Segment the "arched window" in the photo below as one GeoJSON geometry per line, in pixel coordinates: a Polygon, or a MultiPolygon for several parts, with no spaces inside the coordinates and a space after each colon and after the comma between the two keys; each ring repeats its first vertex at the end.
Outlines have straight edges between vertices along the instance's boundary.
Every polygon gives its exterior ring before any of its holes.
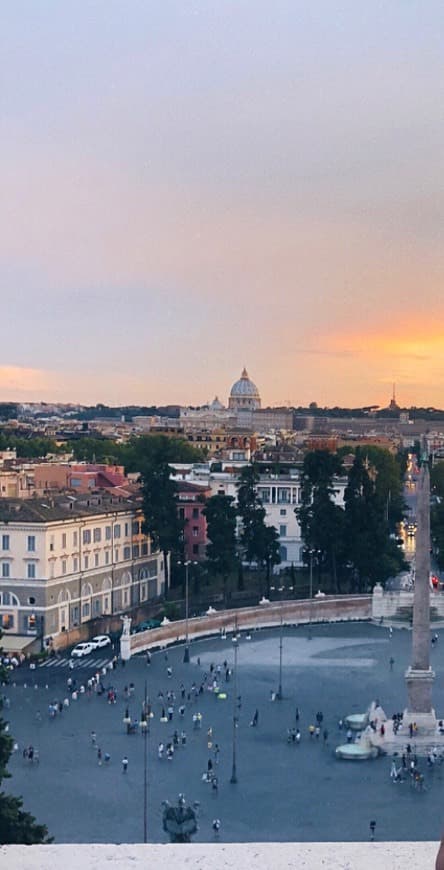
{"type": "Polygon", "coordinates": [[[14,593],[5,591],[0,593],[0,606],[11,607],[20,607],[20,602],[18,598],[14,593]]]}

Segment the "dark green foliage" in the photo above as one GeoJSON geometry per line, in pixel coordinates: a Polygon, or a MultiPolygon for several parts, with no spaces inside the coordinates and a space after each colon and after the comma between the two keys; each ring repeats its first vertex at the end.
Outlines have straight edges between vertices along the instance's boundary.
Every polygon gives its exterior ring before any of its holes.
{"type": "Polygon", "coordinates": [[[203,512],[207,521],[207,534],[209,541],[206,551],[208,568],[211,572],[222,577],[224,589],[224,597],[227,601],[227,581],[236,564],[236,511],[233,497],[218,494],[209,498],[203,512]]]}
{"type": "Polygon", "coordinates": [[[433,506],[431,512],[431,537],[432,537],[434,553],[439,569],[444,569],[444,501],[440,501],[433,506]]]}
{"type": "Polygon", "coordinates": [[[71,447],[75,458],[80,461],[110,462],[124,466],[127,472],[137,472],[147,464],[155,464],[158,459],[166,457],[169,462],[196,462],[203,458],[202,452],[182,438],[160,434],[134,437],[124,444],[119,444],[113,440],[90,437],[86,437],[72,443],[71,447]]]}
{"type": "Polygon", "coordinates": [[[279,536],[274,526],[267,526],[265,522],[266,514],[257,492],[257,484],[260,478],[260,473],[256,465],[252,463],[242,469],[238,482],[237,493],[238,515],[241,520],[241,528],[239,540],[242,558],[249,563],[256,562],[266,569],[267,592],[269,592],[270,576],[272,567],[280,563],[279,544],[279,536]]]}
{"type": "Polygon", "coordinates": [[[340,563],[345,559],[344,546],[345,516],[343,509],[334,502],[334,477],[342,472],[341,457],[326,450],[318,450],[307,454],[304,459],[303,476],[301,495],[301,507],[295,510],[307,550],[317,550],[317,565],[326,567],[331,575],[335,591],[340,592],[340,563]]]}
{"type": "Polygon", "coordinates": [[[389,524],[387,518],[387,504],[384,496],[387,491],[387,484],[378,486],[378,474],[371,469],[364,451],[357,449],[354,463],[350,471],[348,484],[344,494],[345,508],[345,549],[349,563],[351,564],[356,591],[362,592],[378,581],[385,581],[389,576],[396,575],[405,565],[402,554],[396,544],[389,536],[389,524]]]}
{"type": "Polygon", "coordinates": [[[177,492],[177,485],[171,478],[172,469],[169,463],[174,447],[166,436],[159,436],[152,450],[141,459],[139,467],[142,479],[143,512],[144,516],[144,531],[151,536],[154,547],[159,547],[164,556],[165,595],[167,595],[169,586],[168,553],[170,553],[173,559],[181,555],[183,532],[183,522],[178,516],[176,496],[177,492]]]}

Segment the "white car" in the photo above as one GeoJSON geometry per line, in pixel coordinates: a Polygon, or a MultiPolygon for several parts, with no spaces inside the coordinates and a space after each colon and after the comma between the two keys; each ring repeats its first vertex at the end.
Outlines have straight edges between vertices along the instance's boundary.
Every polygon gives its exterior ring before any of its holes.
{"type": "Polygon", "coordinates": [[[96,645],[92,642],[83,642],[76,645],[71,652],[71,658],[79,658],[90,655],[96,648],[96,645]]]}
{"type": "Polygon", "coordinates": [[[102,648],[111,645],[111,639],[109,636],[105,635],[101,635],[93,637],[91,643],[95,644],[96,649],[97,648],[102,648]]]}

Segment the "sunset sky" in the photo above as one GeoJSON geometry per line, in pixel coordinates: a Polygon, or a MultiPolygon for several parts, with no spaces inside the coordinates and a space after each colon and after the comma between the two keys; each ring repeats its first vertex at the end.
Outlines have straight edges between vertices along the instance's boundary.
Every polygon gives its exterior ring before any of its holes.
{"type": "Polygon", "coordinates": [[[218,395],[224,401],[245,364],[266,404],[387,405],[395,381],[399,405],[444,405],[444,4],[439,0],[80,0],[3,0],[0,34],[0,140],[1,168],[0,251],[1,313],[0,400],[200,404],[218,395]]]}

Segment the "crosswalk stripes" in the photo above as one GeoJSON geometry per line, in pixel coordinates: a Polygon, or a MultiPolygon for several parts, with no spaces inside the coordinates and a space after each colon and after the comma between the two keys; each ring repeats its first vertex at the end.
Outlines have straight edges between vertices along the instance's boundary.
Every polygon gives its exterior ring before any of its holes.
{"type": "Polygon", "coordinates": [[[88,657],[75,660],[68,658],[63,658],[59,659],[55,658],[50,658],[38,665],[39,668],[66,668],[70,667],[70,662],[72,662],[71,668],[75,669],[87,667],[90,668],[94,667],[99,668],[103,667],[109,664],[111,658],[92,658],[88,657]]]}

